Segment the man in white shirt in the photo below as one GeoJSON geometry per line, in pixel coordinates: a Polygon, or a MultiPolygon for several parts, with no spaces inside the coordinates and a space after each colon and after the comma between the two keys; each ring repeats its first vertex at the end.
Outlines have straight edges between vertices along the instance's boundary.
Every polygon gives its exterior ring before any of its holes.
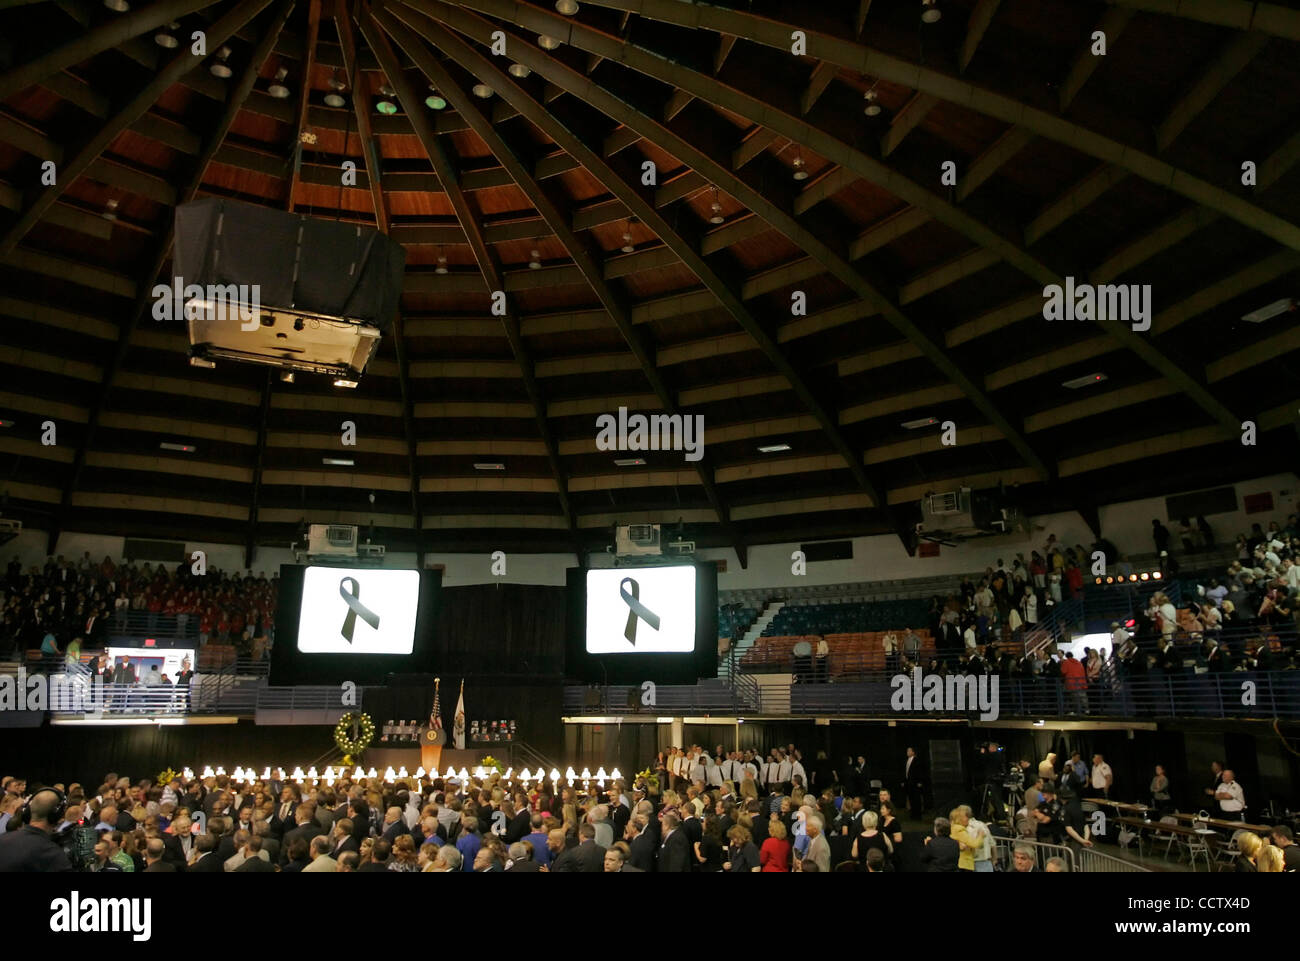
{"type": "Polygon", "coordinates": [[[1093,766],[1091,774],[1091,785],[1094,791],[1099,793],[1104,797],[1109,797],[1109,791],[1113,782],[1113,775],[1110,766],[1106,764],[1101,754],[1095,754],[1093,758],[1093,766]]]}
{"type": "Polygon", "coordinates": [[[781,785],[782,792],[788,794],[792,787],[791,782],[793,771],[792,758],[782,753],[778,758],[776,781],[781,785]]]}
{"type": "Polygon", "coordinates": [[[1239,782],[1236,782],[1234,772],[1229,769],[1225,769],[1222,774],[1222,780],[1215,794],[1215,798],[1226,820],[1240,821],[1244,819],[1244,792],[1239,782]]]}
{"type": "Polygon", "coordinates": [[[696,754],[692,762],[689,771],[690,780],[692,784],[702,784],[707,782],[707,773],[702,754],[696,754]]]}
{"type": "Polygon", "coordinates": [[[798,777],[802,786],[807,790],[809,786],[805,769],[801,762],[796,758],[792,758],[791,771],[791,782],[796,777],[798,777]]]}

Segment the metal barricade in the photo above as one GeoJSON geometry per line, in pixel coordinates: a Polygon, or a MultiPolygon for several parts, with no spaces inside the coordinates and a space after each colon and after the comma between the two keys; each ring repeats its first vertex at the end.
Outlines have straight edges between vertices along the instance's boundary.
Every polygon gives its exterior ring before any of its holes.
{"type": "Polygon", "coordinates": [[[1074,852],[1067,846],[1019,838],[994,837],[993,862],[996,870],[1011,873],[1015,871],[1013,856],[1014,849],[1022,844],[1034,850],[1036,867],[1041,871],[1045,870],[1048,860],[1057,856],[1064,861],[1069,871],[1073,872],[1077,870],[1074,852]]]}
{"type": "Polygon", "coordinates": [[[1151,868],[1098,851],[1094,848],[1079,847],[1075,852],[1079,872],[1089,873],[1102,872],[1115,873],[1151,873],[1151,868]]]}

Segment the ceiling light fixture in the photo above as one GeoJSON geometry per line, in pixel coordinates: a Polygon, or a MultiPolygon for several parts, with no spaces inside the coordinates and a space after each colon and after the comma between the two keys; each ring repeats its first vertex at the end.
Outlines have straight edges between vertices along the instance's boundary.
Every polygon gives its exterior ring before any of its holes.
{"type": "Polygon", "coordinates": [[[160,449],[172,451],[192,453],[196,451],[196,446],[189,444],[180,444],[172,442],[160,442],[160,449]]]}
{"type": "Polygon", "coordinates": [[[473,85],[472,90],[474,95],[482,99],[487,99],[493,96],[494,92],[490,86],[482,82],[473,85]]]}
{"type": "Polygon", "coordinates": [[[1097,372],[1062,382],[1062,386],[1072,389],[1077,389],[1088,386],[1107,380],[1108,376],[1104,373],[1097,372]]]}
{"type": "Polygon", "coordinates": [[[130,10],[130,3],[125,0],[103,0],[105,7],[115,12],[122,13],[126,12],[130,10]]]}
{"type": "Polygon", "coordinates": [[[577,13],[580,7],[578,0],[556,0],[555,5],[555,9],[561,14],[567,16],[571,16],[577,13]]]}
{"type": "Polygon", "coordinates": [[[781,444],[764,445],[757,448],[760,453],[773,453],[789,451],[793,448],[788,444],[781,443],[781,444]]]}
{"type": "Polygon", "coordinates": [[[710,206],[711,216],[708,223],[715,225],[720,225],[724,223],[723,210],[718,198],[718,189],[715,185],[713,188],[713,198],[710,206]]]}
{"type": "Polygon", "coordinates": [[[447,259],[444,252],[440,249],[437,259],[437,265],[435,269],[435,274],[444,275],[448,273],[447,264],[447,259]]]}
{"type": "Polygon", "coordinates": [[[562,41],[556,38],[545,34],[541,34],[538,39],[538,43],[543,49],[550,50],[554,50],[562,45],[562,41]]]}
{"type": "Polygon", "coordinates": [[[535,248],[530,250],[530,260],[527,266],[531,269],[539,269],[542,265],[540,261],[540,255],[538,250],[535,248]]]}
{"type": "Polygon", "coordinates": [[[156,44],[166,49],[174,49],[179,46],[179,42],[172,32],[179,29],[179,23],[171,22],[164,28],[160,28],[154,37],[156,44]]]}
{"type": "Polygon", "coordinates": [[[375,107],[378,112],[384,115],[389,116],[396,114],[398,111],[398,107],[394,101],[396,94],[393,88],[386,82],[380,88],[381,98],[376,102],[375,107]]]}
{"type": "Polygon", "coordinates": [[[339,79],[336,72],[328,82],[332,91],[324,96],[324,104],[333,108],[343,108],[346,104],[346,99],[340,94],[347,89],[347,83],[339,79]]]}
{"type": "Polygon", "coordinates": [[[1297,300],[1293,298],[1285,298],[1242,316],[1241,320],[1253,323],[1261,323],[1285,313],[1297,311],[1297,300]]]}
{"type": "Polygon", "coordinates": [[[217,52],[215,61],[210,65],[210,72],[215,76],[222,79],[227,79],[231,77],[233,72],[227,63],[231,53],[231,48],[224,46],[217,52]]]}
{"type": "Polygon", "coordinates": [[[623,467],[634,466],[644,466],[647,461],[643,458],[624,458],[622,459],[615,459],[614,463],[617,466],[623,467]]]}
{"type": "Polygon", "coordinates": [[[939,21],[942,17],[942,13],[938,6],[937,0],[921,0],[923,11],[921,15],[921,20],[926,23],[934,23],[939,21]]]}
{"type": "Polygon", "coordinates": [[[499,470],[504,471],[505,467],[504,463],[498,462],[475,462],[473,465],[474,469],[479,470],[499,470]]]}
{"type": "Polygon", "coordinates": [[[295,380],[295,372],[290,370],[286,370],[280,372],[280,378],[281,382],[292,384],[295,380]]]}
{"type": "Polygon", "coordinates": [[[349,388],[355,389],[358,385],[357,381],[340,378],[334,381],[333,383],[334,387],[349,388]]]}
{"type": "Polygon", "coordinates": [[[624,231],[621,238],[624,243],[620,250],[624,253],[633,253],[635,250],[632,235],[630,230],[631,224],[630,220],[625,223],[624,231]]]}
{"type": "Polygon", "coordinates": [[[508,73],[512,76],[521,79],[528,77],[532,72],[526,65],[519,63],[512,63],[508,68],[508,73]]]}
{"type": "Polygon", "coordinates": [[[340,458],[334,458],[324,457],[321,462],[327,466],[345,466],[350,467],[355,465],[354,459],[340,458]]]}
{"type": "Polygon", "coordinates": [[[809,175],[805,162],[802,157],[800,152],[796,152],[796,156],[793,162],[793,179],[797,181],[802,181],[808,179],[809,175]]]}
{"type": "Polygon", "coordinates": [[[446,108],[447,102],[445,98],[440,95],[435,87],[431,85],[429,88],[430,94],[425,101],[426,105],[431,109],[436,110],[442,110],[446,108]]]}
{"type": "Polygon", "coordinates": [[[269,95],[277,99],[287,99],[290,95],[290,90],[283,84],[288,75],[288,68],[282,67],[277,70],[275,77],[275,81],[269,85],[268,90],[269,95]]]}
{"type": "Polygon", "coordinates": [[[117,210],[119,203],[118,199],[109,198],[105,204],[105,209],[101,215],[104,220],[114,221],[117,219],[117,210]]]}
{"type": "Polygon", "coordinates": [[[872,117],[877,116],[883,111],[878,101],[878,97],[874,85],[864,93],[864,99],[867,104],[864,110],[865,115],[872,117]]]}

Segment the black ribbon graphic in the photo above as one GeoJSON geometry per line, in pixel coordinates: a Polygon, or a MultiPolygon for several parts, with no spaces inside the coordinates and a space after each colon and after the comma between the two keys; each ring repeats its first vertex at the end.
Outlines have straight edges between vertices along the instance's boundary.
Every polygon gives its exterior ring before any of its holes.
{"type": "Polygon", "coordinates": [[[653,629],[658,631],[660,627],[660,617],[644,605],[639,602],[639,585],[637,581],[629,577],[623,579],[620,585],[620,595],[625,604],[629,607],[629,614],[625,629],[625,638],[635,646],[638,619],[643,620],[653,629]],[[631,591],[627,591],[627,585],[631,585],[631,591]]]}
{"type": "Polygon", "coordinates": [[[349,611],[345,618],[341,631],[342,636],[351,644],[356,622],[358,615],[374,629],[379,629],[380,617],[359,601],[360,591],[359,583],[353,577],[345,577],[340,581],[339,590],[341,596],[349,606],[349,611]],[[344,588],[351,583],[351,594],[344,588]]]}

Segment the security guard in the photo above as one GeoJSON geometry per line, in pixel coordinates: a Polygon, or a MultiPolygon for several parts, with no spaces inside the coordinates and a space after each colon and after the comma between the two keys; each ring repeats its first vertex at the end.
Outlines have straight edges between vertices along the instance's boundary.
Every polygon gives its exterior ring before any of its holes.
{"type": "Polygon", "coordinates": [[[24,827],[8,832],[0,838],[0,872],[71,872],[73,868],[63,850],[50,838],[54,827],[58,824],[67,803],[61,791],[50,788],[44,788],[35,792],[24,809],[24,827]]]}

